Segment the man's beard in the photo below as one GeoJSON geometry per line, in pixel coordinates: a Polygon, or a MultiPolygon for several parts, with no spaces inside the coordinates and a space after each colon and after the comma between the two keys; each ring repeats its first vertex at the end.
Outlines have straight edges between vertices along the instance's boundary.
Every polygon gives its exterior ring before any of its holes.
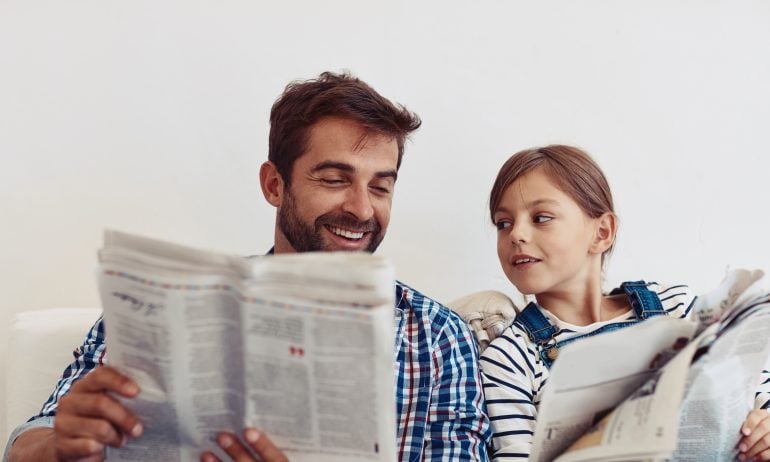
{"type": "Polygon", "coordinates": [[[335,250],[324,248],[324,240],[322,234],[322,230],[325,225],[358,232],[372,233],[365,251],[374,252],[384,238],[384,233],[379,223],[373,218],[366,221],[359,221],[349,214],[329,213],[320,216],[315,220],[314,227],[302,221],[297,212],[297,207],[293,195],[287,188],[283,203],[279,209],[277,219],[279,228],[295,251],[300,252],[335,250]]]}

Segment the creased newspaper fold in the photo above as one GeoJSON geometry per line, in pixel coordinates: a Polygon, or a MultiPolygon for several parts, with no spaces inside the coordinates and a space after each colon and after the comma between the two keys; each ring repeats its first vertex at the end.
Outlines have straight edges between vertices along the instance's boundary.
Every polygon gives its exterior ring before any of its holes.
{"type": "Polygon", "coordinates": [[[122,448],[108,450],[108,460],[149,460],[180,461],[197,460],[203,450],[212,450],[224,460],[228,460],[213,441],[219,431],[240,432],[246,426],[255,426],[266,432],[293,461],[394,461],[395,420],[393,358],[393,268],[385,259],[362,253],[307,253],[284,256],[246,258],[195,249],[109,230],[100,253],[99,285],[104,311],[108,363],[137,381],[142,391],[136,399],[124,401],[145,423],[145,435],[122,448]]]}
{"type": "Polygon", "coordinates": [[[539,409],[531,460],[568,462],[581,461],[673,460],[683,461],[731,460],[735,458],[740,426],[754,405],[756,388],[770,351],[770,299],[767,281],[762,271],[732,270],[719,287],[710,293],[699,296],[693,308],[696,322],[663,317],[651,319],[635,326],[568,345],[554,364],[539,409]]]}

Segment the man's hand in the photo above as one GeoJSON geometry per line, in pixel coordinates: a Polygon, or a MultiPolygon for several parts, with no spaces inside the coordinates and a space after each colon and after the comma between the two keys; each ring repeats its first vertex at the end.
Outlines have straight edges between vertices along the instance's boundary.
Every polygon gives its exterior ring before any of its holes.
{"type": "Polygon", "coordinates": [[[770,461],[770,412],[765,409],[755,409],[750,412],[741,428],[742,437],[738,444],[739,453],[738,457],[740,461],[746,461],[750,460],[761,461],[770,461]]]}
{"type": "MultiPolygon", "coordinates": [[[[273,443],[267,436],[253,428],[247,428],[244,432],[244,439],[252,450],[258,455],[263,462],[288,462],[288,458],[273,443]]],[[[220,446],[235,462],[257,462],[243,445],[242,445],[234,434],[228,433],[222,433],[218,436],[217,441],[220,446]]],[[[206,452],[201,455],[200,462],[223,462],[211,452],[206,452]]]]}
{"type": "Polygon", "coordinates": [[[62,398],[58,406],[54,429],[55,431],[54,446],[57,459],[61,461],[103,461],[103,452],[106,446],[120,447],[125,444],[129,436],[135,438],[142,434],[143,427],[138,418],[113,397],[109,396],[107,391],[129,398],[135,397],[139,392],[138,386],[131,380],[109,367],[102,366],[95,369],[73,385],[71,391],[62,398]]]}

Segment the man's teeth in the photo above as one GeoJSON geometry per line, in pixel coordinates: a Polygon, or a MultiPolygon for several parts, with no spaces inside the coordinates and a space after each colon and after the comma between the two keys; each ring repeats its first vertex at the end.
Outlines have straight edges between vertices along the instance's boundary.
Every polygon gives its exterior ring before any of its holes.
{"type": "Polygon", "coordinates": [[[525,263],[534,262],[538,260],[531,258],[524,258],[522,259],[518,259],[514,261],[514,265],[515,263],[516,265],[525,263]]]}
{"type": "Polygon", "coordinates": [[[336,227],[330,227],[330,229],[334,234],[350,239],[360,239],[364,236],[364,232],[354,232],[340,228],[336,227]]]}

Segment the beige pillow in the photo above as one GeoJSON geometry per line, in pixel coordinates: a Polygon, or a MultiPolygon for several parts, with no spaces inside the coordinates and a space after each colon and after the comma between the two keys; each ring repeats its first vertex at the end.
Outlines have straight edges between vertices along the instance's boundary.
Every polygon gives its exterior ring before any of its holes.
{"type": "Polygon", "coordinates": [[[480,351],[484,350],[492,340],[501,335],[504,329],[510,325],[518,312],[517,308],[509,297],[501,292],[492,290],[487,290],[470,294],[453,301],[448,304],[451,309],[460,315],[471,328],[476,338],[480,351]]]}

